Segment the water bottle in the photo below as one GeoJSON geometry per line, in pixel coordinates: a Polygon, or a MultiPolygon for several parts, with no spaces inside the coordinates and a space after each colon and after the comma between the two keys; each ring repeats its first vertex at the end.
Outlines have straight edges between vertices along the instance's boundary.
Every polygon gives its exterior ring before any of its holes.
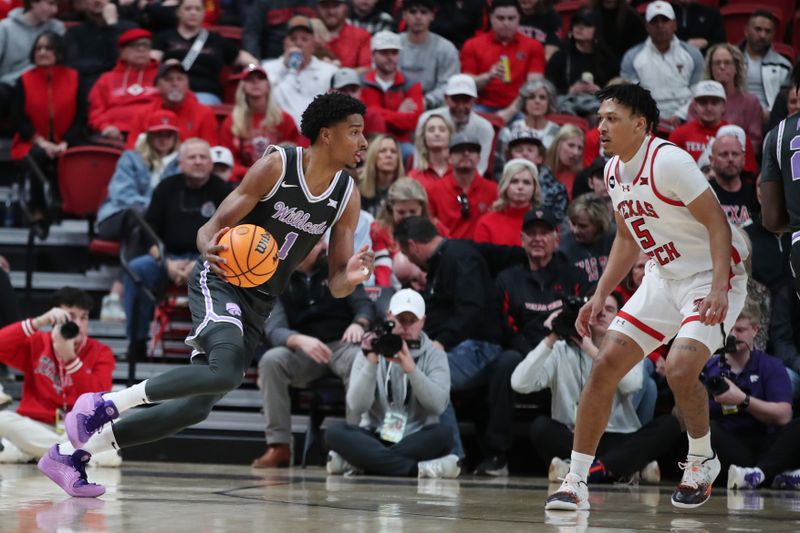
{"type": "Polygon", "coordinates": [[[298,72],[302,64],[303,60],[303,56],[302,52],[298,51],[292,51],[289,55],[287,61],[287,65],[289,69],[294,72],[298,72]]]}

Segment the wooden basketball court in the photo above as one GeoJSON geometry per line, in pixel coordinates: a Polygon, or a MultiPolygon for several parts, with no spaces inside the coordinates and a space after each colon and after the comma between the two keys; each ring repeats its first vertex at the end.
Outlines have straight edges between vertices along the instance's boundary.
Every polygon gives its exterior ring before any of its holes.
{"type": "Polygon", "coordinates": [[[0,465],[0,528],[1,532],[66,531],[244,532],[251,531],[346,532],[492,532],[548,531],[559,532],[626,531],[714,532],[722,531],[775,532],[800,531],[800,493],[770,490],[729,492],[717,486],[710,502],[695,511],[678,511],[669,504],[672,482],[656,486],[605,485],[592,487],[591,512],[544,512],[543,503],[548,487],[545,478],[484,479],[468,476],[453,480],[430,480],[328,476],[320,467],[259,471],[248,467],[223,465],[125,462],[121,469],[89,469],[90,479],[107,484],[107,493],[99,499],[71,499],[38,472],[34,465],[0,465]]]}

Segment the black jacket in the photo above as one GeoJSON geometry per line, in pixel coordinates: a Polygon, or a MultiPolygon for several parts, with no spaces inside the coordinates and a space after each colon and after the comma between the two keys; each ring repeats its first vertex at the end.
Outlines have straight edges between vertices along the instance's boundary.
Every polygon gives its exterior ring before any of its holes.
{"type": "Polygon", "coordinates": [[[501,293],[504,334],[504,345],[525,355],[534,348],[548,333],[543,323],[551,313],[562,306],[563,297],[581,295],[584,278],[581,271],[571,266],[562,252],[556,251],[550,263],[543,269],[534,271],[525,263],[506,269],[498,275],[497,284],[501,293]]]}
{"type": "Polygon", "coordinates": [[[118,57],[118,39],[121,34],[135,27],[135,23],[121,19],[115,24],[110,26],[106,25],[98,26],[91,22],[86,21],[69,28],[65,35],[66,49],[66,64],[79,72],[82,94],[88,94],[91,88],[102,73],[112,70],[117,63],[118,57]]]}
{"type": "Polygon", "coordinates": [[[432,340],[438,341],[448,350],[467,339],[490,341],[499,344],[502,338],[499,295],[491,277],[489,268],[479,248],[472,241],[458,240],[444,240],[430,259],[427,272],[427,284],[424,296],[426,304],[426,322],[424,330],[432,340]]]}
{"type": "Polygon", "coordinates": [[[373,303],[366,294],[362,285],[358,285],[354,291],[345,298],[335,298],[331,295],[328,285],[327,265],[325,265],[310,276],[298,270],[292,273],[286,288],[280,296],[266,326],[266,333],[271,343],[275,346],[285,345],[287,338],[295,332],[314,337],[326,343],[339,340],[348,326],[357,320],[361,322],[365,321],[372,325],[375,319],[375,309],[373,303]]]}

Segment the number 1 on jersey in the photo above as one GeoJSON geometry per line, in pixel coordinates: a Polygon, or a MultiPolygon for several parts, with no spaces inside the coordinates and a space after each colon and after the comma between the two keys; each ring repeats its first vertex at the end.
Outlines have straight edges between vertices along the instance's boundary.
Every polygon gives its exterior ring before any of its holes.
{"type": "Polygon", "coordinates": [[[284,242],[279,250],[278,255],[280,260],[284,260],[288,255],[296,240],[299,235],[295,232],[289,232],[286,236],[284,242]]]}
{"type": "Polygon", "coordinates": [[[791,171],[793,181],[800,181],[800,135],[796,135],[790,142],[789,149],[796,152],[792,153],[791,160],[790,159],[791,171]]]}

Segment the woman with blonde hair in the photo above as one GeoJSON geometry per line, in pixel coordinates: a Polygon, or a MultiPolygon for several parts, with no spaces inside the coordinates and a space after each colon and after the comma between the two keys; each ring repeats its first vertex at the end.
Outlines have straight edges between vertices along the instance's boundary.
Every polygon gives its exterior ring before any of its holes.
{"type": "Polygon", "coordinates": [[[240,181],[250,166],[261,157],[269,144],[297,144],[302,140],[292,117],[278,106],[272,98],[271,85],[266,72],[260,65],[250,65],[240,74],[241,80],[236,91],[235,102],[232,112],[224,121],[221,127],[220,144],[231,150],[234,160],[233,180],[240,181]]]}
{"type": "Polygon", "coordinates": [[[531,209],[541,205],[541,191],[538,181],[538,171],[536,165],[527,159],[512,159],[505,165],[499,185],[498,198],[492,206],[492,210],[481,217],[477,223],[473,239],[477,242],[486,242],[500,245],[521,246],[521,241],[520,237],[524,216],[531,209]]]}
{"type": "Polygon", "coordinates": [[[455,131],[454,126],[447,118],[439,114],[432,114],[425,119],[415,138],[414,168],[407,175],[417,180],[428,190],[451,170],[449,162],[449,142],[455,131]]]}
{"type": "Polygon", "coordinates": [[[376,217],[378,213],[390,186],[398,179],[406,175],[401,156],[400,144],[396,138],[387,134],[379,134],[372,139],[366,152],[364,165],[359,182],[359,188],[361,195],[361,209],[376,217]]]}
{"type": "MultiPolygon", "coordinates": [[[[370,233],[373,249],[375,253],[375,275],[376,285],[383,287],[389,287],[392,283],[391,279],[394,265],[401,261],[408,261],[399,250],[393,236],[395,226],[404,219],[410,216],[421,216],[430,217],[428,198],[425,188],[415,179],[408,177],[400,177],[389,188],[384,202],[380,209],[375,221],[371,224],[370,233]]],[[[434,223],[442,236],[448,236],[447,229],[440,223],[434,219],[434,223]]]]}
{"type": "MultiPolygon", "coordinates": [[[[764,117],[761,105],[757,97],[746,90],[747,66],[743,53],[735,46],[728,43],[721,43],[711,46],[706,54],[704,72],[704,79],[717,81],[723,85],[726,95],[726,103],[723,118],[728,123],[737,125],[744,129],[751,142],[755,153],[760,153],[763,136],[763,125],[764,117]]],[[[688,120],[693,120],[697,118],[693,106],[689,106],[688,120]]]]}
{"type": "Polygon", "coordinates": [[[572,199],[572,190],[576,174],[581,170],[585,137],[584,131],[572,124],[566,124],[561,127],[552,145],[548,148],[545,158],[545,164],[552,172],[556,179],[566,187],[570,200],[572,199]]]}
{"type": "Polygon", "coordinates": [[[567,211],[570,230],[568,234],[564,236],[559,247],[565,254],[572,265],[585,273],[587,282],[591,284],[598,281],[607,263],[616,230],[613,225],[613,216],[609,210],[605,199],[593,193],[586,193],[572,200],[567,211]]]}

